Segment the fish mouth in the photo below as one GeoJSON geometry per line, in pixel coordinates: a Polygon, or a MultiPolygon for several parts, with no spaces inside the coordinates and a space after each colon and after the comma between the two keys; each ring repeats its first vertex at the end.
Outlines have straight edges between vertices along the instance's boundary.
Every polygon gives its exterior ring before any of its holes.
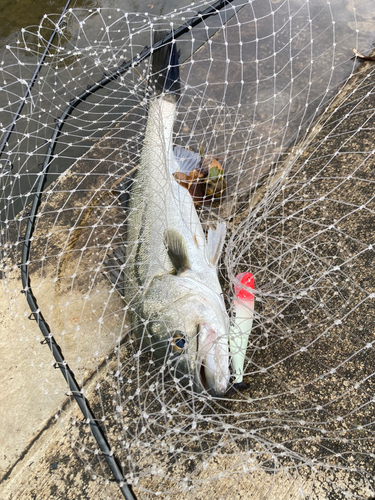
{"type": "Polygon", "coordinates": [[[206,391],[213,396],[221,396],[226,392],[228,387],[230,374],[229,369],[229,355],[228,342],[225,337],[220,339],[217,333],[213,328],[206,324],[201,324],[199,332],[199,349],[198,351],[199,361],[196,374],[197,382],[201,390],[206,391]]]}

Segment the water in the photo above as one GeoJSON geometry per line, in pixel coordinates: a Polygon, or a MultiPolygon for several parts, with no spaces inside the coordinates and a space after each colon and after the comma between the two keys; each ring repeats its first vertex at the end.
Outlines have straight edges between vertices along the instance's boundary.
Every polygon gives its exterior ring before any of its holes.
{"type": "MultiPolygon", "coordinates": [[[[11,42],[16,40],[18,34],[21,29],[33,25],[38,25],[44,14],[61,13],[66,3],[66,0],[26,0],[2,0],[0,3],[0,48],[11,42]]],[[[147,12],[157,15],[162,15],[168,13],[178,7],[182,7],[191,3],[185,0],[139,0],[135,1],[127,0],[72,0],[70,4],[71,9],[80,7],[89,8],[103,7],[120,8],[129,12],[147,12]]]]}

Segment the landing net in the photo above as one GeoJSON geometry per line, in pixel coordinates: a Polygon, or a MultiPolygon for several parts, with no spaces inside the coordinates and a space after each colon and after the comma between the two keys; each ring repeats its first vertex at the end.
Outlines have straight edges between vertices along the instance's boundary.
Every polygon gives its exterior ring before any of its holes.
{"type": "MultiPolygon", "coordinates": [[[[297,0],[235,2],[179,38],[182,91],[174,132],[174,144],[205,158],[218,160],[224,171],[225,189],[196,206],[204,229],[225,221],[228,231],[218,270],[229,315],[233,317],[234,282],[238,273],[251,272],[255,280],[255,312],[244,364],[245,390],[233,389],[221,398],[195,393],[170,375],[167,364],[155,363],[149,348],[140,349],[128,320],[128,307],[111,281],[109,264],[128,242],[123,227],[127,216],[122,205],[125,178],[140,162],[152,73],[149,58],[78,105],[64,125],[51,162],[33,234],[28,271],[36,301],[92,409],[128,483],[141,498],[204,498],[280,498],[287,491],[292,499],[373,498],[375,486],[374,423],[374,187],[374,70],[371,62],[357,64],[351,49],[368,54],[375,31],[373,2],[297,0]]],[[[30,206],[56,120],[76,95],[152,44],[155,29],[175,29],[208,5],[194,3],[164,16],[127,13],[120,9],[69,9],[0,161],[2,282],[23,343],[30,346],[30,363],[45,367],[45,379],[40,383],[41,393],[57,402],[53,411],[66,432],[62,456],[73,448],[88,479],[104,485],[113,479],[102,454],[65,385],[55,384],[53,360],[47,346],[36,351],[35,342],[43,339],[21,293],[19,262],[30,206]]],[[[6,48],[0,68],[1,127],[5,134],[57,19],[47,15],[39,26],[22,30],[16,43],[6,48]]]]}

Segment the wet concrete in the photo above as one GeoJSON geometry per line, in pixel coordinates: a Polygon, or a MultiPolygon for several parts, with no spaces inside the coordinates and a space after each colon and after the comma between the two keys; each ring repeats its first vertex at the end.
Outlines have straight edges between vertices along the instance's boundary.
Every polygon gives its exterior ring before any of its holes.
{"type": "MultiPolygon", "coordinates": [[[[106,432],[129,477],[141,477],[135,488],[141,498],[152,498],[148,491],[186,489],[170,496],[174,499],[213,498],[303,498],[302,489],[313,499],[338,498],[346,489],[366,499],[373,495],[373,372],[374,360],[373,347],[363,348],[373,337],[374,256],[369,244],[374,227],[372,194],[373,148],[374,71],[371,62],[362,66],[317,124],[315,129],[276,163],[265,185],[250,193],[247,181],[242,193],[248,203],[247,209],[235,215],[236,227],[230,236],[247,242],[251,262],[260,288],[258,312],[262,318],[270,318],[277,327],[271,334],[277,348],[261,348],[250,353],[253,364],[246,369],[252,400],[242,397],[214,405],[214,411],[246,433],[245,438],[221,446],[222,452],[204,464],[198,460],[205,454],[191,446],[191,459],[177,453],[149,452],[137,444],[131,452],[116,437],[138,431],[135,422],[141,421],[140,410],[150,392],[136,404],[129,398],[144,381],[145,369],[124,390],[125,397],[116,394],[114,371],[122,364],[130,369],[133,350],[126,335],[127,327],[124,305],[102,274],[104,260],[121,238],[122,215],[114,185],[131,164],[132,150],[123,151],[130,131],[120,125],[47,189],[34,237],[30,270],[38,301],[56,338],[99,416],[109,415],[106,432]],[[315,477],[302,465],[297,474],[282,472],[264,457],[283,445],[296,455],[327,460],[323,451],[328,449],[332,472],[317,469],[315,477]],[[283,290],[287,304],[276,305],[265,293],[283,290]],[[245,416],[251,412],[267,420],[263,431],[259,421],[243,422],[245,416]],[[253,456],[246,449],[265,441],[267,445],[253,456]],[[116,419],[116,407],[121,400],[129,404],[116,419]],[[261,434],[257,442],[248,436],[254,429],[261,434]],[[280,248],[285,245],[293,250],[286,258],[280,248]],[[269,245],[276,241],[273,261],[269,245]],[[292,429],[282,428],[286,421],[292,420],[292,429]],[[215,482],[203,481],[216,474],[215,482]],[[311,289],[312,279],[320,285],[311,289]],[[265,237],[258,242],[256,233],[265,237]],[[353,469],[339,472],[340,467],[353,469]]],[[[18,275],[19,247],[10,246],[3,287],[2,305],[1,378],[3,400],[1,441],[5,443],[1,464],[4,479],[0,487],[0,497],[9,499],[38,498],[121,498],[101,456],[93,457],[96,446],[67,394],[61,375],[54,369],[48,347],[40,345],[41,336],[28,315],[18,275]]],[[[133,136],[142,131],[145,114],[137,110],[128,118],[133,136]]],[[[9,227],[11,244],[24,229],[24,219],[9,227]]],[[[196,434],[204,445],[220,450],[206,440],[210,425],[196,434]]],[[[168,406],[187,403],[173,394],[173,386],[168,406]]],[[[260,339],[266,328],[261,320],[255,333],[260,339]]],[[[147,429],[154,447],[154,429],[147,429]]],[[[177,418],[163,428],[175,428],[177,418]]],[[[219,420],[215,436],[224,430],[219,420]]],[[[229,188],[238,184],[238,172],[229,188]]],[[[234,262],[237,254],[229,245],[234,262]]]]}

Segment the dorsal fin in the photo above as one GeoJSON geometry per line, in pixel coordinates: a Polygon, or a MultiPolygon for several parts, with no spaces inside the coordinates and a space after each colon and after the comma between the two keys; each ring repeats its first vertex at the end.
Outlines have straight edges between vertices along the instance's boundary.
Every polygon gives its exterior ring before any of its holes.
{"type": "Polygon", "coordinates": [[[169,229],[164,231],[164,243],[166,247],[168,255],[177,274],[179,274],[186,270],[190,268],[190,264],[185,243],[181,234],[177,230],[169,229]]]}
{"type": "Polygon", "coordinates": [[[207,238],[206,254],[206,258],[211,265],[217,266],[223,247],[225,241],[226,231],[226,226],[224,222],[220,222],[222,223],[218,223],[216,229],[209,228],[207,238]]]}
{"type": "Polygon", "coordinates": [[[133,185],[135,181],[134,172],[133,175],[127,175],[121,182],[118,186],[119,192],[119,200],[122,206],[125,211],[127,216],[128,216],[129,205],[131,196],[131,192],[133,185]]]}

